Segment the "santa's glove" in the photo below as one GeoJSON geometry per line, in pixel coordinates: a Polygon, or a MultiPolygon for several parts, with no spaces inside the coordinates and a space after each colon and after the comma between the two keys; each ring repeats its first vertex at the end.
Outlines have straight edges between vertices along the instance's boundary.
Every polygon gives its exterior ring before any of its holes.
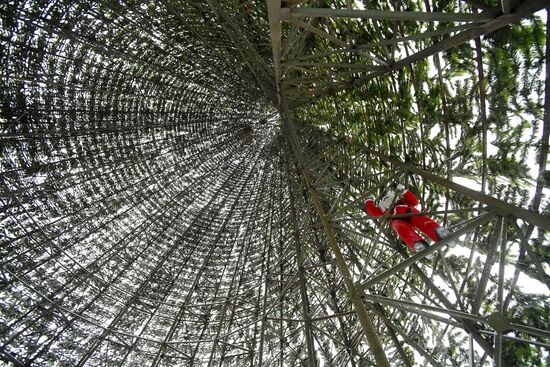
{"type": "Polygon", "coordinates": [[[396,191],[403,192],[405,191],[405,187],[402,184],[398,184],[396,188],[398,190],[396,191]]]}

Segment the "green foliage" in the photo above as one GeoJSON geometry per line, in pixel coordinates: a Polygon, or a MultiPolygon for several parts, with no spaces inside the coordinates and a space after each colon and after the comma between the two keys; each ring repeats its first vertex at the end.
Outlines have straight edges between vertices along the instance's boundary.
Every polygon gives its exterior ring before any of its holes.
{"type": "MultiPolygon", "coordinates": [[[[510,308],[509,314],[512,315],[510,321],[544,330],[550,329],[550,304],[546,296],[538,295],[522,294],[517,297],[515,305],[510,308]]],[[[511,366],[523,366],[536,367],[550,364],[550,360],[549,351],[528,343],[509,339],[505,339],[503,344],[504,358],[511,366]]],[[[539,341],[544,343],[548,340],[537,336],[527,336],[515,330],[512,334],[518,337],[539,341]]]]}

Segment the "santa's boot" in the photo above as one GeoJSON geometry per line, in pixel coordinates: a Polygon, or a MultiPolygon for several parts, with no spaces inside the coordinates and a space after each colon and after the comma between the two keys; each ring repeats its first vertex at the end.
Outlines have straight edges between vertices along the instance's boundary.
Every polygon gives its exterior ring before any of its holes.
{"type": "MultiPolygon", "coordinates": [[[[450,234],[450,232],[444,227],[437,227],[435,230],[436,233],[439,239],[440,240],[445,238],[449,236],[450,234]]],[[[447,244],[450,249],[456,245],[454,242],[450,242],[447,244]]]]}
{"type": "MultiPolygon", "coordinates": [[[[417,240],[419,241],[415,241],[413,245],[414,249],[415,252],[418,253],[424,250],[428,247],[428,243],[426,241],[422,240],[417,240]]],[[[431,253],[424,258],[428,259],[432,259],[434,255],[434,253],[431,253]]]]}

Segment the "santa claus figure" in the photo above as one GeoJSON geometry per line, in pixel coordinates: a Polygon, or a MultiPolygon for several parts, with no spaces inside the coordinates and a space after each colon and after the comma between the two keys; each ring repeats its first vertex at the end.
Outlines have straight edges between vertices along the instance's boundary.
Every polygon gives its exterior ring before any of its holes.
{"type": "MultiPolygon", "coordinates": [[[[395,218],[390,218],[390,225],[413,252],[419,252],[428,247],[428,243],[416,232],[415,228],[422,232],[435,242],[448,236],[449,232],[434,221],[426,216],[422,215],[412,215],[407,217],[395,218]]],[[[399,184],[397,187],[398,195],[393,191],[389,191],[375,205],[374,201],[371,197],[366,201],[365,210],[370,216],[381,216],[389,211],[391,216],[402,214],[414,214],[420,212],[415,208],[418,204],[418,199],[414,194],[399,184]]]]}

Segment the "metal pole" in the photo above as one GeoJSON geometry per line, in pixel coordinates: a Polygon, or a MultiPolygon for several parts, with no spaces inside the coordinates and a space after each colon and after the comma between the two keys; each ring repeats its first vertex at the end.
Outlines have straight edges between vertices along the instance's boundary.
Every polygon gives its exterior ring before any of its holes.
{"type": "Polygon", "coordinates": [[[474,367],[474,352],[473,337],[471,331],[469,334],[469,363],[470,367],[474,367]]]}
{"type": "MultiPolygon", "coordinates": [[[[293,224],[293,229],[296,254],[296,258],[298,270],[300,292],[302,308],[302,314],[304,321],[304,329],[308,358],[308,366],[313,367],[317,366],[312,333],[311,330],[311,321],[309,309],[309,302],[307,293],[305,273],[303,263],[303,253],[295,208],[295,202],[294,193],[290,184],[288,181],[288,186],[290,201],[290,217],[293,224]]],[[[290,182],[290,176],[287,168],[287,177],[290,182]]]]}
{"type": "Polygon", "coordinates": [[[281,104],[281,77],[282,79],[281,65],[282,51],[281,46],[282,28],[280,15],[281,7],[281,0],[267,0],[267,6],[272,48],[273,59],[275,70],[275,81],[277,93],[278,103],[281,104]]]}
{"type": "Polygon", "coordinates": [[[489,248],[486,258],[483,271],[480,278],[478,282],[477,289],[472,306],[472,314],[478,314],[485,291],[486,286],[489,279],[490,272],[494,261],[493,259],[495,255],[497,247],[501,238],[502,228],[502,224],[503,218],[499,217],[496,224],[491,237],[489,248]]]}
{"type": "MultiPolygon", "coordinates": [[[[500,252],[499,274],[497,295],[498,309],[499,314],[503,317],[504,309],[504,281],[505,263],[506,257],[507,229],[506,220],[503,220],[501,225],[500,252]]],[[[501,367],[502,357],[502,348],[503,332],[500,328],[496,330],[495,341],[495,354],[494,358],[496,367],[501,367]]]]}
{"type": "Polygon", "coordinates": [[[302,175],[311,199],[320,218],[330,246],[334,254],[338,268],[342,276],[348,292],[372,352],[376,361],[377,366],[382,367],[389,367],[389,363],[382,346],[376,330],[369,316],[359,293],[352,279],[351,274],[338,244],[336,238],[333,228],[322,206],[315,188],[313,187],[311,177],[300,148],[294,124],[290,119],[290,114],[285,100],[282,98],[282,118],[285,129],[286,128],[290,145],[302,175]]]}
{"type": "Polygon", "coordinates": [[[494,19],[494,14],[478,13],[470,13],[472,14],[458,13],[426,12],[400,11],[390,11],[371,9],[360,10],[356,9],[337,9],[321,8],[300,7],[286,8],[281,9],[281,17],[284,22],[295,17],[315,17],[346,18],[373,19],[384,20],[413,21],[430,21],[453,22],[485,22],[494,19]]]}
{"type": "MultiPolygon", "coordinates": [[[[265,335],[265,331],[267,320],[267,314],[266,310],[267,304],[267,297],[269,289],[270,278],[269,274],[271,270],[271,259],[273,243],[273,216],[271,216],[268,230],[268,234],[267,238],[268,242],[267,255],[263,256],[267,256],[265,268],[264,290],[262,302],[262,312],[260,332],[260,337],[258,351],[258,365],[261,366],[263,362],[264,345],[265,335]]],[[[272,185],[272,191],[270,197],[270,208],[273,208],[273,189],[276,185],[272,185]]],[[[254,365],[254,357],[251,360],[251,367],[254,365]]],[[[283,187],[279,184],[279,188],[283,187]]]]}

